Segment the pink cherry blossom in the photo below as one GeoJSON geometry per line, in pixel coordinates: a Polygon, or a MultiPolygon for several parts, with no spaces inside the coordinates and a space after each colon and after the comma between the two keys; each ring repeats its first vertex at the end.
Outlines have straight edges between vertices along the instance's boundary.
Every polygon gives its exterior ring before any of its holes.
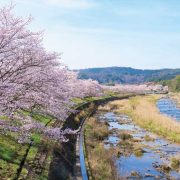
{"type": "Polygon", "coordinates": [[[43,36],[43,32],[31,32],[28,28],[29,23],[33,20],[30,16],[26,21],[20,17],[16,17],[13,13],[13,6],[8,6],[0,9],[0,110],[1,116],[6,116],[10,119],[5,121],[0,120],[0,129],[3,133],[7,131],[19,132],[21,134],[19,142],[23,142],[30,138],[30,134],[35,131],[37,131],[46,135],[53,139],[67,141],[63,135],[76,132],[68,129],[63,131],[59,128],[45,127],[45,125],[34,121],[31,117],[24,116],[20,113],[23,109],[27,109],[32,113],[37,111],[40,113],[51,115],[56,119],[60,121],[64,121],[70,113],[74,112],[73,108],[72,98],[75,97],[98,96],[102,95],[102,88],[96,81],[88,80],[77,80],[77,73],[70,71],[60,60],[60,54],[53,52],[49,52],[42,46],[43,36]]]}

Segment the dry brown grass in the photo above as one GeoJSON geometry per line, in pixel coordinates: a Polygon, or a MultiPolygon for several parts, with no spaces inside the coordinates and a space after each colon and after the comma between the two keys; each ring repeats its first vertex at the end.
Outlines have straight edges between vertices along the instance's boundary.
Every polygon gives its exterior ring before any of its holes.
{"type": "Polygon", "coordinates": [[[179,123],[164,115],[160,114],[156,106],[156,100],[161,96],[155,95],[151,95],[147,96],[139,96],[131,98],[128,100],[118,100],[110,103],[116,104],[119,108],[115,111],[119,113],[123,113],[127,114],[140,126],[157,134],[167,138],[173,141],[180,143],[180,125],[179,123]]]}
{"type": "Polygon", "coordinates": [[[99,106],[98,109],[100,111],[110,111],[111,110],[110,106],[108,106],[107,104],[103,106],[99,106]]]}
{"type": "Polygon", "coordinates": [[[108,132],[108,127],[105,123],[99,122],[94,118],[90,118],[86,123],[85,128],[85,144],[86,156],[88,163],[91,177],[90,178],[90,179],[101,180],[118,179],[115,174],[116,174],[116,170],[113,159],[113,155],[115,154],[115,150],[113,148],[107,149],[104,146],[103,139],[108,136],[109,130],[108,132]]]}
{"type": "Polygon", "coordinates": [[[170,93],[170,95],[169,93],[170,97],[176,101],[178,105],[179,108],[180,106],[180,93],[170,93]]]}
{"type": "Polygon", "coordinates": [[[171,167],[174,169],[178,170],[180,173],[180,152],[178,155],[171,158],[171,167]]]}
{"type": "Polygon", "coordinates": [[[91,117],[86,124],[86,130],[88,134],[88,137],[92,139],[94,139],[100,141],[107,137],[109,133],[108,129],[108,125],[107,124],[103,122],[99,122],[94,118],[91,117]]]}
{"type": "Polygon", "coordinates": [[[107,104],[106,104],[102,106],[99,106],[98,109],[100,111],[109,111],[117,109],[117,105],[113,104],[109,104],[111,103],[107,104]]]}

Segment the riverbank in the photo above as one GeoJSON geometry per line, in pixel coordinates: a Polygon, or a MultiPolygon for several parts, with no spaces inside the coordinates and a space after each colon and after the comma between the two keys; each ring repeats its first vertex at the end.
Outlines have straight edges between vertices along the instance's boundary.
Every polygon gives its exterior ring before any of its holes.
{"type": "Polygon", "coordinates": [[[170,92],[169,95],[169,97],[173,99],[177,104],[178,107],[180,107],[180,93],[176,93],[170,92]]]}
{"type": "MultiPolygon", "coordinates": [[[[0,179],[8,179],[6,178],[15,179],[49,179],[55,175],[64,177],[65,180],[68,175],[72,176],[74,166],[75,162],[74,154],[75,148],[71,141],[69,145],[65,143],[61,143],[53,142],[49,141],[38,133],[34,133],[31,139],[33,143],[22,144],[18,144],[17,139],[21,135],[15,132],[10,132],[12,133],[0,134],[0,179]],[[54,161],[54,158],[56,158],[59,157],[58,161],[54,161]],[[59,164],[56,164],[52,162],[56,162],[59,164]],[[60,173],[58,168],[62,171],[60,173]],[[66,152],[64,153],[64,148],[66,152]]],[[[74,108],[78,112],[70,114],[70,116],[68,119],[68,123],[57,120],[50,116],[44,114],[36,113],[32,114],[33,119],[38,122],[40,122],[50,127],[58,127],[71,128],[70,123],[73,129],[78,129],[80,123],[82,118],[86,115],[85,111],[89,112],[90,109],[88,108],[91,103],[92,102],[105,99],[114,98],[110,96],[104,97],[92,97],[81,99],[74,99],[77,101],[74,108]]],[[[23,114],[27,116],[29,115],[29,111],[23,111],[23,114]]],[[[74,135],[73,139],[76,139],[76,135],[74,135]]],[[[4,119],[7,117],[0,117],[4,119]]]]}
{"type": "Polygon", "coordinates": [[[162,96],[159,95],[150,95],[146,96],[138,96],[130,98],[131,99],[123,100],[119,101],[119,100],[111,102],[110,103],[109,105],[113,107],[115,106],[117,108],[113,111],[117,113],[122,113],[126,114],[132,118],[135,123],[139,125],[141,127],[166,138],[175,142],[180,143],[180,125],[179,123],[164,115],[160,114],[160,113],[157,108],[156,105],[157,100],[162,96]]]}
{"type": "Polygon", "coordinates": [[[85,151],[90,179],[127,179],[125,178],[140,179],[146,178],[153,179],[161,179],[166,177],[168,179],[177,179],[179,176],[179,158],[180,146],[145,130],[136,125],[134,121],[128,116],[121,113],[116,113],[113,111],[117,108],[114,104],[113,106],[109,103],[104,106],[100,106],[97,111],[92,118],[86,121],[85,130],[85,151]]]}
{"type": "Polygon", "coordinates": [[[113,159],[116,153],[115,149],[111,148],[107,149],[104,148],[104,139],[108,137],[109,133],[108,126],[108,124],[103,122],[98,121],[95,117],[90,117],[86,122],[84,134],[85,138],[85,148],[88,170],[89,168],[89,179],[102,179],[106,180],[113,179],[117,179],[115,163],[113,159]]]}
{"type": "MultiPolygon", "coordinates": [[[[65,143],[63,143],[58,147],[53,150],[53,156],[50,167],[49,173],[49,177],[47,177],[51,180],[56,179],[70,179],[77,178],[77,175],[81,174],[80,169],[77,168],[80,165],[76,165],[80,162],[76,160],[80,157],[76,157],[77,153],[77,134],[73,135],[69,135],[68,137],[69,141],[65,143]]],[[[69,117],[68,117],[63,125],[63,129],[69,128],[75,130],[80,128],[80,126],[82,127],[84,120],[97,109],[98,106],[109,102],[113,100],[122,99],[134,96],[133,94],[124,94],[122,95],[109,95],[105,97],[102,97],[90,99],[86,102],[81,104],[81,102],[75,109],[77,113],[75,114],[71,113],[69,117]]]]}

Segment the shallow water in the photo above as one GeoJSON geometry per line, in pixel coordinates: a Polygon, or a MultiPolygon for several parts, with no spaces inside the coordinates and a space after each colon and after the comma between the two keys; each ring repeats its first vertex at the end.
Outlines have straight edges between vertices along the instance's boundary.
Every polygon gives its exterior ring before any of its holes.
{"type": "Polygon", "coordinates": [[[114,132],[105,140],[105,147],[107,148],[111,146],[118,147],[118,143],[123,141],[117,134],[122,131],[128,131],[132,135],[134,139],[138,139],[140,145],[142,145],[144,153],[139,157],[138,157],[132,152],[128,154],[122,154],[116,158],[116,163],[118,171],[121,177],[125,177],[129,179],[137,179],[137,175],[141,179],[165,179],[169,178],[176,179],[180,179],[180,175],[178,171],[172,170],[168,172],[163,172],[159,169],[160,165],[164,164],[169,165],[171,157],[180,153],[180,146],[176,144],[170,142],[153,134],[146,131],[146,130],[142,129],[134,124],[132,120],[128,116],[121,114],[116,114],[112,112],[104,112],[98,111],[96,117],[101,121],[105,121],[109,123],[109,130],[114,132]],[[148,135],[154,139],[153,141],[147,141],[143,138],[148,135]],[[136,173],[136,175],[133,174],[136,173]]]}
{"type": "Polygon", "coordinates": [[[163,98],[159,100],[158,99],[157,106],[158,108],[161,113],[166,115],[175,119],[175,120],[180,122],[180,108],[177,107],[177,105],[172,99],[168,98],[163,98]]]}
{"type": "Polygon", "coordinates": [[[118,164],[118,169],[120,170],[120,174],[123,174],[123,176],[130,177],[129,172],[138,172],[141,178],[148,178],[149,175],[149,179],[151,178],[153,179],[157,177],[161,178],[164,176],[154,168],[153,169],[153,165],[154,161],[160,161],[158,155],[154,154],[156,153],[147,152],[149,153],[144,153],[143,157],[139,158],[140,157],[137,157],[133,154],[128,157],[124,157],[124,156],[118,159],[117,166],[118,164]]]}

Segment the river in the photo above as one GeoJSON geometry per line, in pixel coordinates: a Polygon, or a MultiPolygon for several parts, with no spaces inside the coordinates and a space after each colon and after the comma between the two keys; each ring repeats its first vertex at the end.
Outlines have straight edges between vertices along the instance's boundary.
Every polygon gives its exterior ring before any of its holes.
{"type": "Polygon", "coordinates": [[[159,100],[158,99],[157,106],[158,108],[161,113],[173,118],[174,120],[175,118],[175,120],[180,122],[180,108],[177,107],[177,105],[172,99],[168,98],[163,98],[159,100]]]}
{"type": "MultiPolygon", "coordinates": [[[[131,118],[126,115],[122,114],[117,114],[112,111],[108,112],[103,111],[99,110],[94,116],[101,121],[106,121],[109,125],[109,131],[111,132],[108,138],[104,140],[105,148],[115,147],[118,151],[117,157],[115,157],[115,162],[117,169],[118,173],[121,178],[136,179],[180,179],[179,171],[177,166],[174,170],[170,165],[172,157],[180,156],[180,145],[173,143],[143,129],[134,124],[131,118]],[[128,134],[127,138],[124,134],[128,134]]],[[[164,107],[164,101],[160,100],[158,104],[159,107],[164,107]]],[[[167,104],[170,102],[165,100],[165,103],[167,104]]],[[[180,115],[177,116],[177,120],[180,115]]]]}

